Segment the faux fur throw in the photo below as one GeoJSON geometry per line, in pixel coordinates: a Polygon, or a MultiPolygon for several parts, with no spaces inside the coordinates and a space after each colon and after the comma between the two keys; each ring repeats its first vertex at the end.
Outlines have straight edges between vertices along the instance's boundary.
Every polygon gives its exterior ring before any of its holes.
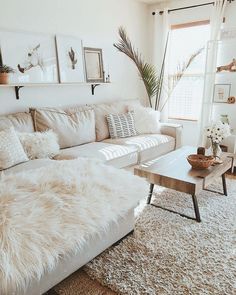
{"type": "Polygon", "coordinates": [[[3,175],[0,181],[0,295],[8,295],[26,288],[32,279],[39,279],[45,272],[53,269],[61,255],[67,255],[78,250],[85,243],[88,236],[105,230],[111,221],[116,221],[130,209],[134,207],[147,194],[145,181],[124,170],[119,170],[94,160],[82,159],[56,162],[49,166],[33,170],[6,176],[3,175]]]}

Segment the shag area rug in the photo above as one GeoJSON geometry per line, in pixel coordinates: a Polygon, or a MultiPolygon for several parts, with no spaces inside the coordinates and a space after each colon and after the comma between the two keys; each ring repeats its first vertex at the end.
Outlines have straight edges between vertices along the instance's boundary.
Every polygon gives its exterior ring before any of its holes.
{"type": "MultiPolygon", "coordinates": [[[[199,205],[202,221],[201,223],[180,216],[149,205],[141,204],[138,209],[136,225],[134,234],[125,239],[118,245],[110,248],[92,261],[84,269],[88,275],[119,294],[140,295],[183,294],[201,295],[205,294],[216,295],[236,295],[236,180],[227,180],[229,195],[225,196],[210,192],[204,190],[198,197],[199,205]]],[[[171,190],[156,187],[152,202],[157,205],[161,205],[173,210],[186,214],[194,216],[191,196],[171,190]]],[[[211,189],[222,191],[220,178],[219,183],[212,186],[211,189]]]]}

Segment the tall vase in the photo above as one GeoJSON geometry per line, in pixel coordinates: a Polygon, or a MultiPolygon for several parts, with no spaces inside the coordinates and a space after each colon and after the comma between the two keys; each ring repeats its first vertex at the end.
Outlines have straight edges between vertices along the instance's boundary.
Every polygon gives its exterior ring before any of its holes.
{"type": "Polygon", "coordinates": [[[222,151],[220,147],[219,143],[212,142],[212,152],[213,156],[215,159],[215,163],[218,164],[223,162],[220,159],[220,158],[222,151]]]}

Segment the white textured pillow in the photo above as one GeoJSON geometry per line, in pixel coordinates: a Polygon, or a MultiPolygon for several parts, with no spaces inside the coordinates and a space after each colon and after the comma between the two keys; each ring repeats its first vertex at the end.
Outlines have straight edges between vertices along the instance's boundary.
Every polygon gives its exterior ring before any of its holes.
{"type": "Polygon", "coordinates": [[[51,130],[49,130],[44,132],[24,133],[18,133],[18,135],[23,146],[25,151],[30,159],[51,158],[52,158],[60,153],[60,148],[58,142],[58,138],[56,134],[51,130]]]}
{"type": "Polygon", "coordinates": [[[3,170],[11,167],[20,163],[25,162],[29,160],[15,131],[13,127],[11,127],[11,128],[0,131],[0,170],[3,170]]]}
{"type": "Polygon", "coordinates": [[[128,111],[133,111],[134,115],[135,125],[136,129],[139,134],[152,134],[161,133],[160,130],[160,112],[158,111],[153,110],[152,108],[148,108],[140,106],[130,106],[128,111]]]}

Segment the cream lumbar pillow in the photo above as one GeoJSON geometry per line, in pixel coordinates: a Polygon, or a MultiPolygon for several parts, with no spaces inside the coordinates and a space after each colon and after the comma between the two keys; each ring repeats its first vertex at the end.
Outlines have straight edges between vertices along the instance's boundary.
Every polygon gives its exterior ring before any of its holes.
{"type": "Polygon", "coordinates": [[[13,127],[6,129],[0,131],[0,170],[3,170],[11,167],[20,163],[25,162],[29,160],[18,137],[13,127]]]}
{"type": "Polygon", "coordinates": [[[60,153],[60,148],[58,142],[58,135],[51,130],[49,130],[44,132],[24,133],[18,133],[18,135],[25,151],[31,160],[35,159],[46,158],[52,158],[60,153]]]}
{"type": "Polygon", "coordinates": [[[139,134],[150,134],[161,133],[160,130],[160,112],[156,111],[151,108],[147,108],[142,106],[131,106],[129,107],[129,111],[133,111],[136,129],[139,134]]]}

